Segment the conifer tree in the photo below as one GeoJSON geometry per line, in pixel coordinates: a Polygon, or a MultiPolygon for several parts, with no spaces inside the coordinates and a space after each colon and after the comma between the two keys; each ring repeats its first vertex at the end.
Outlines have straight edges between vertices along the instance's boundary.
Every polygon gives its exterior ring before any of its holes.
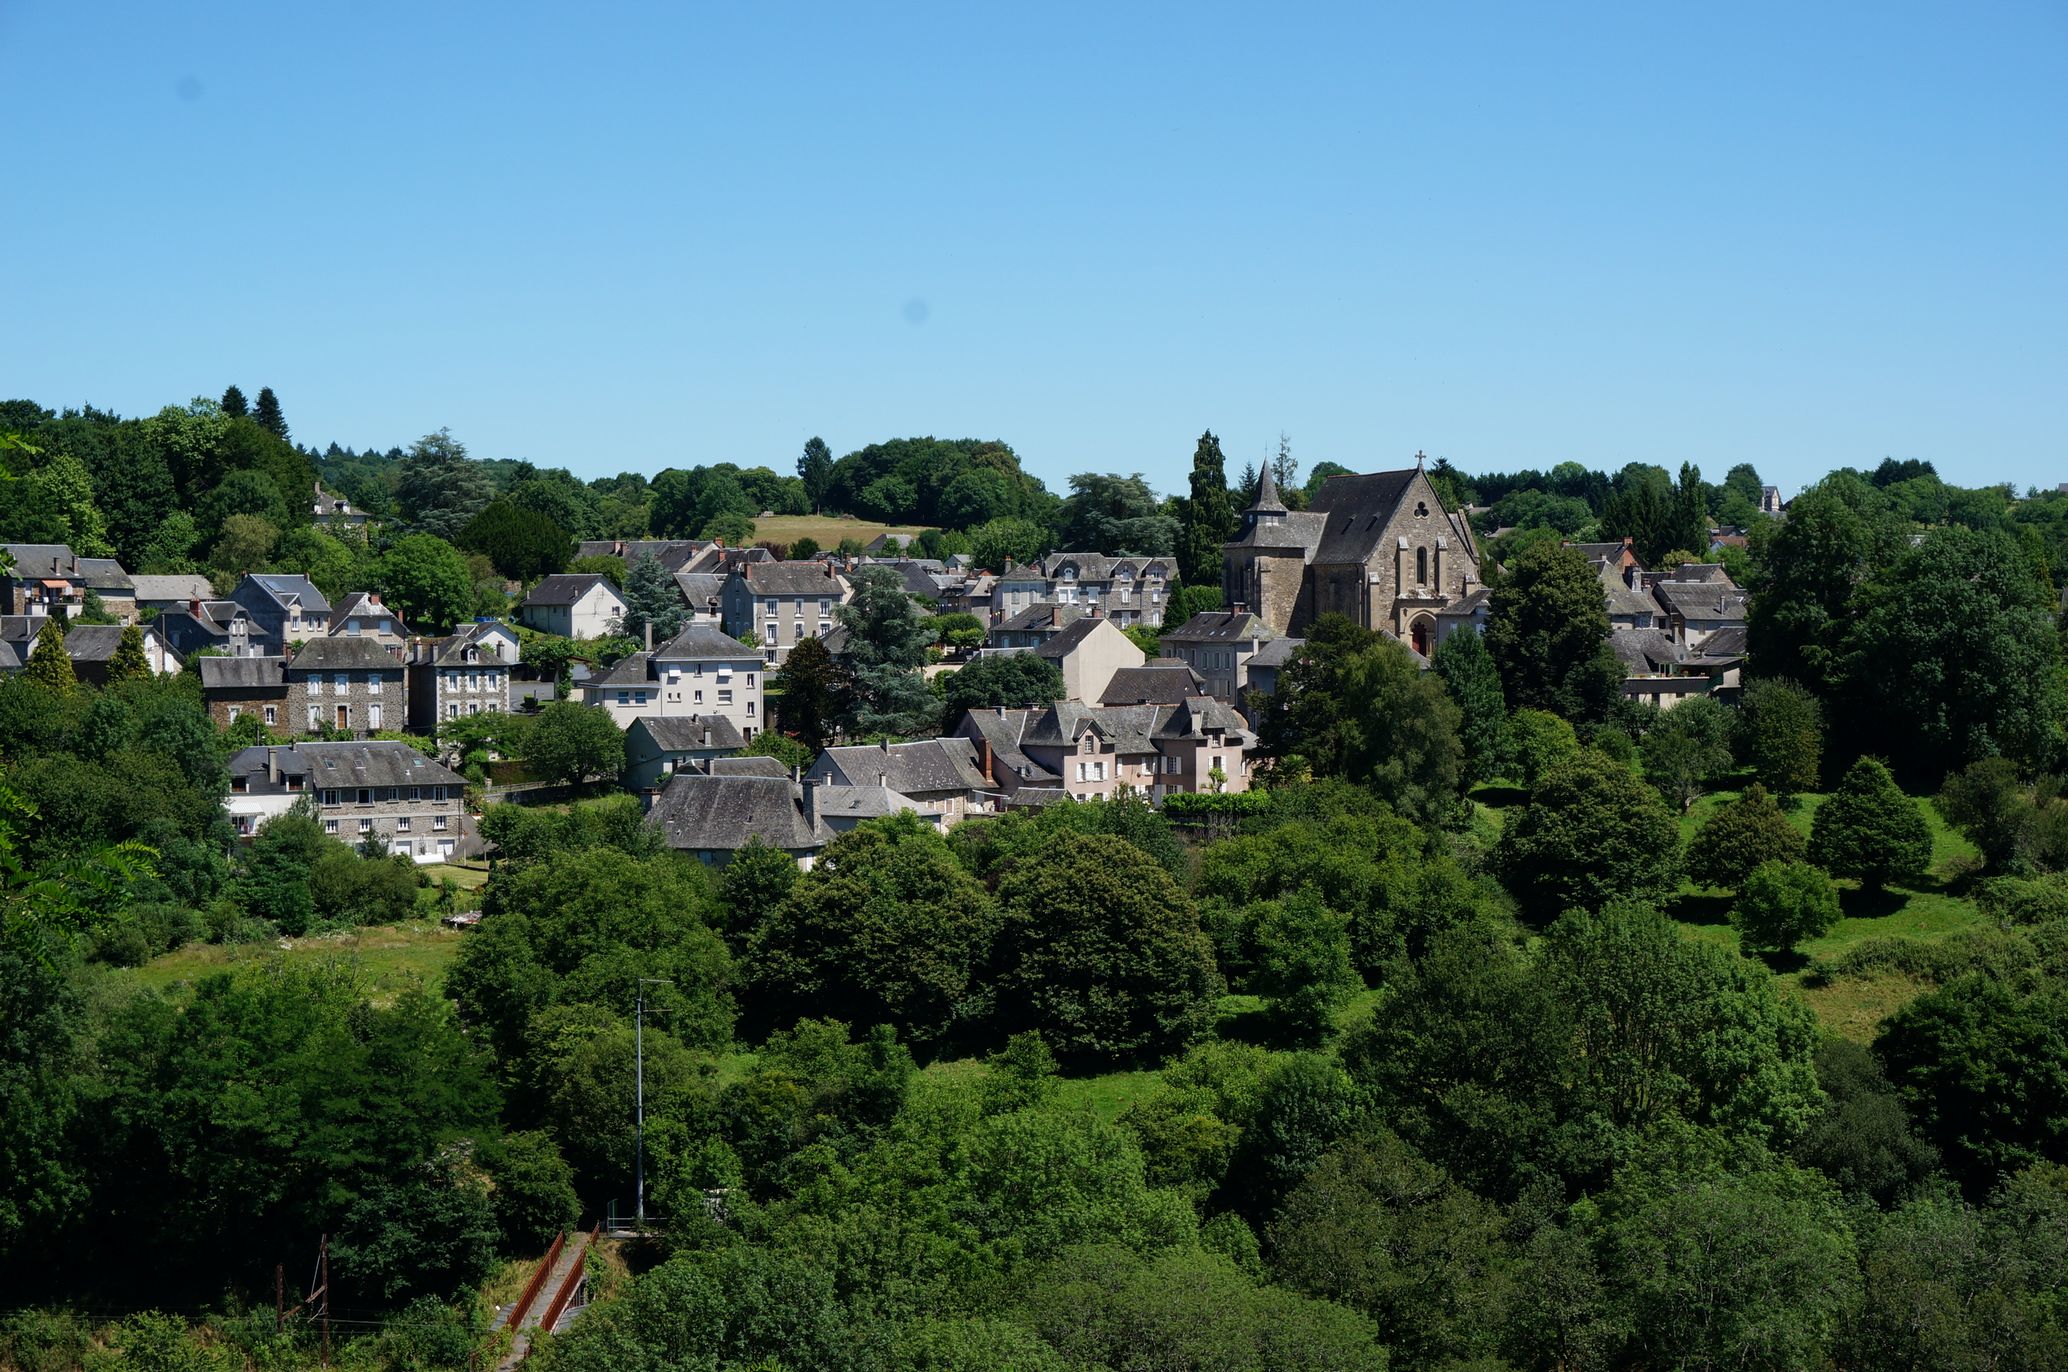
{"type": "Polygon", "coordinates": [[[1218,438],[1209,431],[1203,433],[1196,446],[1190,479],[1190,494],[1184,505],[1184,521],[1179,542],[1180,575],[1188,585],[1216,585],[1221,579],[1222,545],[1234,535],[1236,524],[1235,506],[1226,482],[1225,461],[1218,438]]]}
{"type": "Polygon", "coordinates": [[[270,387],[263,387],[258,395],[252,417],[260,426],[284,441],[289,438],[289,429],[277,397],[270,387]]]}
{"type": "Polygon", "coordinates": [[[219,407],[224,415],[230,417],[247,417],[251,409],[246,397],[238,386],[231,384],[223,394],[219,407]]]}
{"type": "Polygon", "coordinates": [[[151,675],[141,628],[134,623],[124,628],[115,651],[111,657],[107,671],[107,683],[111,686],[120,682],[146,679],[151,675]]]}
{"type": "Polygon", "coordinates": [[[1501,773],[1507,712],[1500,675],[1479,633],[1469,628],[1449,635],[1437,649],[1431,664],[1461,714],[1459,736],[1464,747],[1470,778],[1483,782],[1501,773]]]}
{"type": "Polygon", "coordinates": [[[29,660],[23,673],[25,679],[33,681],[58,694],[69,694],[76,690],[77,680],[73,663],[64,645],[64,624],[56,615],[48,616],[37,637],[29,660]]]}

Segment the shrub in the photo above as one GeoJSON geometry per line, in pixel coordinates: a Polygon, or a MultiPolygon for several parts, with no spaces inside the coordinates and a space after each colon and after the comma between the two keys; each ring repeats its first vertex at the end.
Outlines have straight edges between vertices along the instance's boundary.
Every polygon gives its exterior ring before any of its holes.
{"type": "Polygon", "coordinates": [[[1730,918],[1747,950],[1789,952],[1800,942],[1823,935],[1835,924],[1840,916],[1836,891],[1826,873],[1801,861],[1769,861],[1758,866],[1745,880],[1730,918]]]}
{"type": "Polygon", "coordinates": [[[1762,785],[1755,783],[1738,797],[1715,809],[1690,841],[1687,856],[1688,873],[1697,881],[1710,887],[1735,887],[1758,866],[1771,861],[1800,861],[1805,855],[1807,842],[1762,785]]]}

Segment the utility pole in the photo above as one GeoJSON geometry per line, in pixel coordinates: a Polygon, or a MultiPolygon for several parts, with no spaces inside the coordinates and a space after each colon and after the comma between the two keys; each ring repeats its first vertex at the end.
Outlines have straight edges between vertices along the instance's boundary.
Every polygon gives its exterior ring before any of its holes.
{"type": "Polygon", "coordinates": [[[670,980],[640,978],[635,1001],[635,1210],[637,1227],[643,1230],[645,1221],[643,1159],[643,1037],[644,987],[649,984],[672,985],[670,980]]]}

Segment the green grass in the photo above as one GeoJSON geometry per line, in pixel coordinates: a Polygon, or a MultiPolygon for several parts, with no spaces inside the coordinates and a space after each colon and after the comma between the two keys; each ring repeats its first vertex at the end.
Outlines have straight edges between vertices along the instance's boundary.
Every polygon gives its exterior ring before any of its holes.
{"type": "Polygon", "coordinates": [[[383,1006],[404,990],[414,987],[435,991],[466,935],[429,922],[415,922],[323,935],[232,945],[190,944],[123,973],[142,986],[182,995],[203,977],[248,964],[276,959],[292,962],[340,961],[352,967],[363,980],[369,999],[383,1006]]]}
{"type": "Polygon", "coordinates": [[[809,535],[824,549],[832,550],[844,539],[853,537],[866,545],[885,532],[908,540],[925,530],[927,526],[886,524],[854,519],[823,516],[773,516],[755,521],[755,538],[787,543],[809,535]]]}
{"type": "Polygon", "coordinates": [[[472,865],[445,863],[429,864],[420,869],[435,885],[450,877],[460,889],[470,891],[479,889],[487,883],[489,874],[485,865],[472,865]]]}

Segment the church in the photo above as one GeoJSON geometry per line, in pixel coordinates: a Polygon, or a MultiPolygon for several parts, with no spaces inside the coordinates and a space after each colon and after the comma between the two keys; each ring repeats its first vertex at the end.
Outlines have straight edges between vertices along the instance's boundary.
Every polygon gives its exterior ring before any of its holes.
{"type": "Polygon", "coordinates": [[[1476,546],[1465,515],[1445,509],[1418,456],[1415,468],[1326,478],[1305,511],[1288,511],[1266,463],[1236,538],[1224,546],[1223,593],[1227,604],[1247,607],[1280,635],[1300,636],[1321,615],[1338,613],[1365,627],[1387,632],[1426,657],[1438,642],[1437,615],[1482,591],[1476,546]]]}

